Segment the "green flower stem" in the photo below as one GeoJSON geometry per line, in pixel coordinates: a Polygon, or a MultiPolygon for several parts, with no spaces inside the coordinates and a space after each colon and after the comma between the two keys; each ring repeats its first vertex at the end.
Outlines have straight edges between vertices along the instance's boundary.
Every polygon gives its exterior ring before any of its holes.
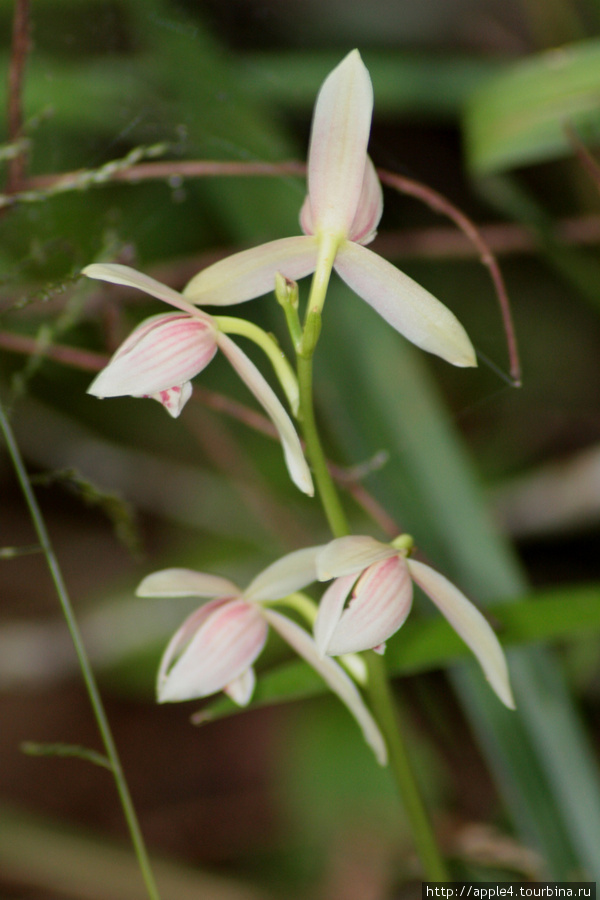
{"type": "Polygon", "coordinates": [[[307,316],[313,313],[321,313],[324,303],[336,254],[340,245],[344,240],[343,236],[336,236],[329,234],[322,234],[319,238],[317,264],[312,281],[307,310],[307,316]]]}
{"type": "Polygon", "coordinates": [[[298,385],[296,376],[289,362],[274,337],[266,332],[258,326],[248,321],[228,316],[212,316],[220,330],[228,334],[234,334],[246,337],[258,345],[268,357],[285,393],[292,412],[296,415],[298,411],[299,401],[298,385]]]}
{"type": "MultiPolygon", "coordinates": [[[[368,666],[368,682],[366,687],[372,712],[382,732],[388,748],[390,766],[409,821],[415,844],[428,880],[450,880],[442,857],[404,745],[398,714],[395,709],[390,685],[382,658],[372,651],[362,654],[368,666]]],[[[350,528],[335,485],[329,471],[320,440],[315,418],[313,400],[313,369],[312,356],[316,341],[305,342],[297,355],[298,379],[300,394],[300,413],[308,458],[311,464],[318,491],[331,531],[336,538],[350,534],[350,528]]],[[[306,320],[305,339],[311,315],[310,308],[306,320]]],[[[320,311],[314,311],[314,317],[320,318],[320,311]]]]}
{"type": "Polygon", "coordinates": [[[77,656],[86,688],[114,779],[148,896],[152,900],[160,900],[160,897],[126,780],[95,679],[74,614],[63,577],[40,510],[9,422],[0,401],[0,426],[20,485],[23,493],[60,602],[77,656]]]}
{"type": "Polygon", "coordinates": [[[307,454],[313,470],[313,474],[328,523],[332,532],[335,537],[347,536],[351,532],[337,491],[330,474],[320,440],[314,413],[312,385],[313,371],[312,357],[298,355],[298,379],[300,394],[300,415],[306,446],[307,454]]]}
{"type": "Polygon", "coordinates": [[[367,662],[369,675],[366,690],[369,698],[371,709],[385,738],[389,755],[389,763],[395,778],[427,880],[434,881],[449,881],[450,877],[439,849],[431,823],[418,787],[399,724],[397,711],[382,657],[373,651],[369,651],[363,655],[367,662]]]}

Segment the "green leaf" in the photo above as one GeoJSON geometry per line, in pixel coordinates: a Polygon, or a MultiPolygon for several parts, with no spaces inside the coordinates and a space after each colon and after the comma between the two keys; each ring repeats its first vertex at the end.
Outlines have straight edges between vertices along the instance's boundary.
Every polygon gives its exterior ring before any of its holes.
{"type": "Polygon", "coordinates": [[[25,742],[21,744],[21,751],[27,755],[38,756],[76,757],[108,769],[112,771],[111,763],[107,757],[93,750],[77,745],[73,745],[61,743],[47,743],[25,742]]]}
{"type": "Polygon", "coordinates": [[[569,155],[572,149],[567,132],[568,127],[574,128],[586,143],[600,140],[600,41],[594,40],[569,45],[525,60],[507,68],[505,72],[488,81],[472,95],[467,105],[464,120],[464,132],[468,163],[476,174],[496,172],[518,166],[569,155]]]}

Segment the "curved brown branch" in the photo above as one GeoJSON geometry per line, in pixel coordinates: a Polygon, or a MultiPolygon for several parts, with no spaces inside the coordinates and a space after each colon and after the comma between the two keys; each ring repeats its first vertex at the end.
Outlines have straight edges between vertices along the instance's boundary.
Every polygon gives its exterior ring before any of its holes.
{"type": "Polygon", "coordinates": [[[470,219],[441,194],[424,184],[379,168],[378,173],[382,182],[400,192],[419,199],[435,211],[451,219],[479,251],[481,261],[489,270],[499,303],[507,341],[511,377],[515,386],[521,386],[521,371],[515,331],[507,292],[501,272],[494,254],[482,236],[480,231],[470,219]]]}

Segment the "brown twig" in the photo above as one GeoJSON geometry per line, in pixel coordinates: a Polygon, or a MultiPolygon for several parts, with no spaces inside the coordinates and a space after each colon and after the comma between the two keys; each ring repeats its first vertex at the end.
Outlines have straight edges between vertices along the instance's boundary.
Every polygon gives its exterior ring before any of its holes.
{"type": "MultiPolygon", "coordinates": [[[[521,372],[515,332],[506,288],[495,256],[476,225],[446,198],[427,185],[385,170],[377,170],[381,181],[396,190],[419,199],[435,211],[451,219],[477,249],[482,263],[488,268],[497,296],[502,316],[507,342],[511,377],[515,386],[521,386],[521,372]]],[[[116,171],[108,180],[135,183],[145,180],[168,179],[174,176],[184,177],[245,176],[266,176],[303,175],[307,172],[305,164],[294,161],[278,163],[247,162],[183,161],[142,162],[116,171]]],[[[79,171],[57,176],[39,176],[29,180],[27,187],[33,190],[59,186],[76,185],[83,174],[79,171]]]]}
{"type": "Polygon", "coordinates": [[[502,316],[507,342],[511,377],[515,386],[521,386],[521,372],[515,332],[507,292],[501,272],[494,255],[475,224],[446,198],[427,185],[385,170],[377,170],[381,181],[396,190],[419,199],[435,211],[451,219],[479,251],[481,261],[488,269],[494,285],[502,316]]]}
{"type": "MultiPolygon", "coordinates": [[[[22,99],[25,69],[30,46],[30,31],[29,0],[15,0],[8,84],[7,126],[9,142],[17,142],[23,137],[23,116],[22,99]]],[[[6,189],[7,193],[14,193],[20,191],[24,180],[27,158],[27,152],[24,148],[9,160],[6,189]]]]}

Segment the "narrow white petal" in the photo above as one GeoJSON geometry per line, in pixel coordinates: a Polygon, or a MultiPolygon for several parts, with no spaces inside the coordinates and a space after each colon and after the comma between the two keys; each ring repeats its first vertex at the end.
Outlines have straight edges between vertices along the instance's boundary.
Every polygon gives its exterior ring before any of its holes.
{"type": "Polygon", "coordinates": [[[349,234],[349,240],[365,245],[374,239],[383,209],[383,194],[380,181],[371,159],[367,155],[361,192],[357,210],[349,234]]]}
{"type": "Polygon", "coordinates": [[[256,682],[256,678],[253,667],[250,667],[229,684],[225,686],[224,691],[238,706],[244,707],[248,705],[254,692],[256,682]]]}
{"type": "Polygon", "coordinates": [[[477,365],[474,349],[463,327],[451,311],[415,281],[378,255],[358,244],[345,241],[338,251],[334,268],[349,287],[367,302],[393,327],[413,343],[425,350],[439,356],[452,364],[461,367],[477,365]]]}
{"type": "Polygon", "coordinates": [[[368,566],[354,586],[350,600],[328,642],[327,653],[334,656],[371,649],[382,644],[400,628],[410,611],[412,600],[412,585],[404,558],[397,556],[368,566]]]}
{"type": "Polygon", "coordinates": [[[153,317],[140,325],[117,351],[107,366],[94,380],[87,392],[101,398],[129,395],[134,396],[150,396],[184,383],[192,378],[208,365],[217,351],[216,334],[211,324],[201,319],[182,314],[167,314],[153,317]]]}
{"type": "Polygon", "coordinates": [[[261,602],[280,599],[296,591],[300,590],[317,580],[316,569],[316,558],[321,546],[314,546],[301,549],[293,552],[276,561],[260,573],[251,583],[244,593],[245,598],[254,602],[261,602]]]}
{"type": "Polygon", "coordinates": [[[279,272],[289,279],[295,281],[312,273],[315,269],[318,247],[316,238],[304,236],[295,236],[270,242],[230,256],[206,268],[193,277],[182,293],[190,302],[201,305],[230,305],[246,301],[275,291],[275,276],[279,272]]]}
{"type": "Polygon", "coordinates": [[[317,571],[319,580],[324,581],[344,575],[360,572],[373,563],[397,555],[398,551],[389,545],[380,542],[369,536],[360,536],[352,535],[333,540],[322,547],[317,556],[317,571]]]}
{"type": "Polygon", "coordinates": [[[151,399],[158,401],[173,418],[177,418],[181,413],[185,405],[192,396],[192,384],[188,381],[181,385],[177,385],[156,394],[149,395],[151,399]]]}
{"type": "Polygon", "coordinates": [[[259,611],[240,600],[225,603],[206,619],[168,672],[164,673],[158,684],[158,702],[175,702],[208,696],[222,689],[236,679],[252,665],[264,646],[268,631],[267,625],[259,611]]]}
{"type": "Polygon", "coordinates": [[[312,222],[316,231],[328,232],[348,236],[356,214],[361,194],[373,104],[373,92],[370,77],[358,51],[354,49],[327,77],[318,94],[313,117],[308,163],[308,181],[312,222]]]}
{"type": "Polygon", "coordinates": [[[313,496],[314,489],[312,480],[297,433],[290,419],[278,398],[254,364],[224,333],[218,333],[217,338],[219,346],[244,382],[269,415],[279,434],[288,470],[293,481],[304,493],[313,496]]]}
{"type": "Polygon", "coordinates": [[[329,645],[341,618],[346,600],[356,580],[356,574],[346,575],[335,579],[322,596],[314,626],[314,638],[320,655],[324,657],[329,651],[329,645]]]}
{"type": "Polygon", "coordinates": [[[387,764],[387,749],[381,732],[352,680],[335,661],[327,657],[321,659],[314,642],[306,631],[284,616],[272,610],[265,609],[264,614],[269,623],[298,654],[313,668],[318,672],[329,687],[347,707],[359,725],[367,743],[373,750],[378,761],[382,765],[387,764]]]}
{"type": "Polygon", "coordinates": [[[188,569],[180,568],[171,568],[156,572],[143,579],[136,591],[136,595],[140,597],[181,597],[194,596],[206,598],[223,598],[239,596],[241,591],[234,583],[225,578],[188,569]]]}
{"type": "Polygon", "coordinates": [[[152,278],[130,267],[119,264],[91,264],[82,270],[82,274],[91,278],[138,289],[185,311],[189,311],[190,307],[181,294],[152,278]]]}
{"type": "Polygon", "coordinates": [[[507,664],[501,645],[491,627],[479,610],[446,578],[428,566],[415,560],[408,560],[407,564],[412,577],[439,609],[462,639],[470,648],[478,660],[491,686],[501,701],[509,708],[514,709],[515,705],[510,686],[507,664]]]}

